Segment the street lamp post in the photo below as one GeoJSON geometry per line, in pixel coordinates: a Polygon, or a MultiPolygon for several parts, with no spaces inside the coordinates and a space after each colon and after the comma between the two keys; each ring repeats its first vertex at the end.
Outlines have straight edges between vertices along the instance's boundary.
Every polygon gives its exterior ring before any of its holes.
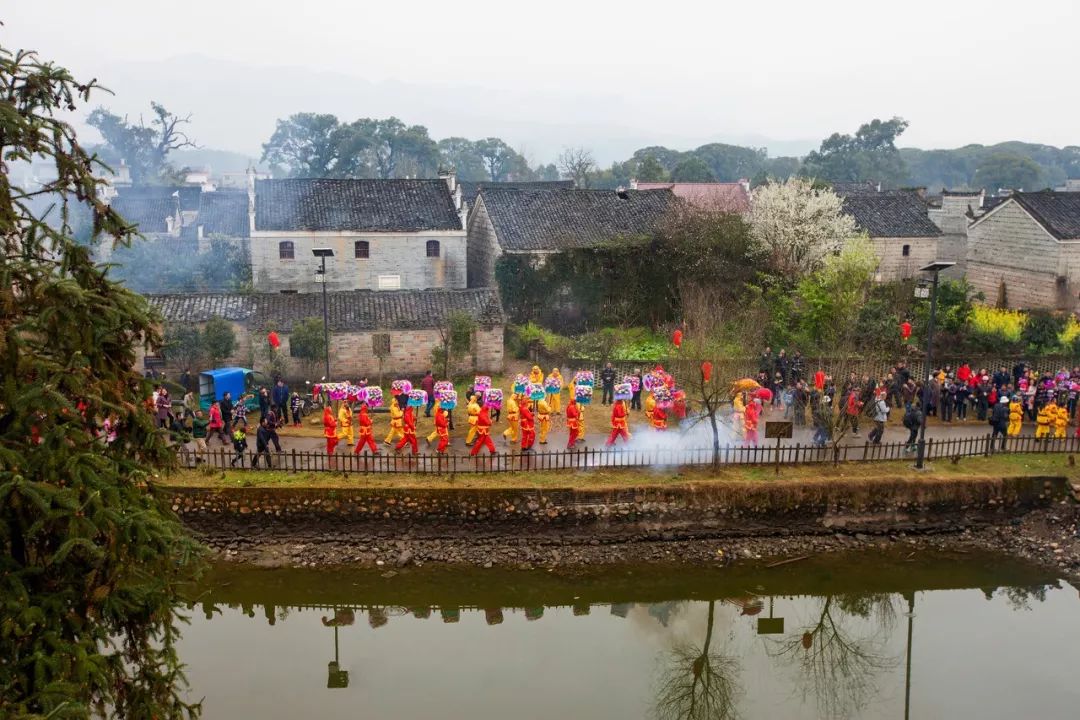
{"type": "Polygon", "coordinates": [[[932,273],[933,278],[930,296],[931,303],[928,325],[926,361],[923,376],[923,382],[921,402],[922,416],[919,439],[917,449],[916,468],[920,469],[924,468],[925,450],[925,435],[927,424],[927,415],[929,400],[928,386],[930,377],[929,373],[933,372],[932,361],[932,348],[936,311],[937,292],[940,272],[953,266],[956,262],[944,261],[936,261],[920,269],[921,272],[928,272],[932,273]]]}
{"type": "Polygon", "coordinates": [[[328,314],[326,280],[326,261],[328,257],[332,258],[335,252],[330,248],[312,248],[313,255],[321,259],[321,267],[316,273],[316,281],[322,283],[322,298],[324,333],[325,371],[324,379],[331,382],[330,367],[329,338],[328,327],[328,314]]]}

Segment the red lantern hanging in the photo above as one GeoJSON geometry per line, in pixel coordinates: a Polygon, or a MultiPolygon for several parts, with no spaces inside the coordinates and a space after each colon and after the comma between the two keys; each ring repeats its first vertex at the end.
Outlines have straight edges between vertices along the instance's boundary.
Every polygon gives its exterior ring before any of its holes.
{"type": "Polygon", "coordinates": [[[276,349],[280,347],[281,343],[279,337],[275,331],[271,331],[267,337],[269,343],[272,348],[276,349]]]}
{"type": "Polygon", "coordinates": [[[676,348],[680,348],[682,343],[683,335],[682,330],[678,329],[673,332],[672,341],[676,348]]]}
{"type": "Polygon", "coordinates": [[[905,343],[909,340],[911,333],[911,325],[909,321],[904,321],[900,327],[901,338],[905,343]]]}
{"type": "Polygon", "coordinates": [[[703,378],[705,382],[710,382],[713,368],[712,362],[706,360],[702,363],[701,367],[703,378]]]}

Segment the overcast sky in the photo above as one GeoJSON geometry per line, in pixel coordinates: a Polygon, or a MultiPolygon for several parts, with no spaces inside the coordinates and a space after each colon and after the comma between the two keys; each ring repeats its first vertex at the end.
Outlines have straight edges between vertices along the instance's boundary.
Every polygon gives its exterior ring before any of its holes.
{"type": "Polygon", "coordinates": [[[279,117],[302,111],[332,112],[344,118],[397,115],[407,122],[427,125],[433,137],[499,135],[536,161],[550,161],[563,145],[586,145],[606,164],[650,143],[686,149],[712,140],[769,147],[773,156],[806,149],[834,131],[850,132],[867,119],[900,115],[912,123],[900,144],[927,148],[1021,140],[1057,145],[1080,144],[1080,92],[1075,84],[1080,3],[1066,0],[1018,4],[1012,1],[875,3],[869,0],[665,2],[462,0],[396,2],[188,0],[179,4],[136,0],[24,0],[7,6],[0,35],[7,48],[33,48],[83,77],[97,77],[118,94],[99,103],[130,113],[140,112],[153,98],[173,110],[194,112],[193,134],[203,146],[257,154],[279,117]]]}

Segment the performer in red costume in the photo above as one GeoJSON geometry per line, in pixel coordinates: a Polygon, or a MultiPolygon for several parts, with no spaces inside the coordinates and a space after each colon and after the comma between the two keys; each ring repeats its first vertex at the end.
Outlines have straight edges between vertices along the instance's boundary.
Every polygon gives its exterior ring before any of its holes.
{"type": "Polygon", "coordinates": [[[415,412],[413,406],[407,406],[404,413],[403,420],[403,427],[404,435],[395,447],[395,451],[399,452],[407,445],[411,446],[412,454],[416,455],[418,452],[418,446],[416,432],[415,412]]]}
{"type": "Polygon", "coordinates": [[[435,429],[439,439],[439,442],[436,449],[438,453],[445,454],[449,443],[449,423],[447,413],[445,410],[437,406],[435,412],[435,429]]]}
{"type": "Polygon", "coordinates": [[[758,425],[761,412],[761,401],[755,398],[746,408],[745,413],[744,425],[745,431],[745,438],[747,445],[754,446],[758,445],[758,425]]]}
{"type": "Polygon", "coordinates": [[[492,423],[489,410],[486,406],[480,410],[475,427],[477,431],[477,438],[470,452],[471,457],[477,455],[481,447],[486,447],[491,455],[496,454],[496,449],[491,438],[491,429],[492,423]]]}
{"type": "Polygon", "coordinates": [[[524,400],[519,405],[519,426],[521,433],[521,448],[523,452],[527,452],[531,451],[536,439],[535,424],[535,419],[532,411],[529,407],[530,403],[524,400]]]}
{"type": "Polygon", "coordinates": [[[612,446],[616,443],[617,438],[621,436],[625,442],[629,442],[630,436],[627,426],[627,412],[624,400],[617,400],[613,406],[611,416],[611,433],[606,443],[607,446],[612,446]]]}
{"type": "Polygon", "coordinates": [[[373,435],[373,423],[368,413],[367,404],[361,404],[358,418],[359,426],[359,430],[358,441],[355,446],[354,450],[354,454],[362,454],[365,444],[369,447],[372,454],[375,455],[379,454],[373,435]]]}
{"type": "Polygon", "coordinates": [[[566,410],[566,417],[567,427],[569,431],[569,437],[567,449],[572,450],[577,442],[580,428],[580,410],[577,404],[575,396],[571,394],[566,410]]]}

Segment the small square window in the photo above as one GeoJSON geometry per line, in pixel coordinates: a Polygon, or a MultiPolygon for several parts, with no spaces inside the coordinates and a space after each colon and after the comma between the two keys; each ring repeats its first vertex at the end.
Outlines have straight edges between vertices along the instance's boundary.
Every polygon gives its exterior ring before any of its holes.
{"type": "Polygon", "coordinates": [[[379,290],[397,290],[401,288],[400,275],[379,275],[377,279],[377,286],[379,290]]]}
{"type": "Polygon", "coordinates": [[[369,241],[359,240],[354,242],[354,257],[357,259],[366,259],[370,257],[369,252],[370,252],[369,241]]]}
{"type": "Polygon", "coordinates": [[[295,253],[294,243],[291,241],[281,241],[279,244],[279,259],[294,259],[295,253]]]}
{"type": "Polygon", "coordinates": [[[911,246],[907,244],[906,244],[902,246],[902,256],[904,257],[908,257],[910,256],[910,252],[911,246]]]}
{"type": "Polygon", "coordinates": [[[426,244],[426,253],[427,257],[440,257],[440,242],[436,240],[429,240],[426,244]]]}

